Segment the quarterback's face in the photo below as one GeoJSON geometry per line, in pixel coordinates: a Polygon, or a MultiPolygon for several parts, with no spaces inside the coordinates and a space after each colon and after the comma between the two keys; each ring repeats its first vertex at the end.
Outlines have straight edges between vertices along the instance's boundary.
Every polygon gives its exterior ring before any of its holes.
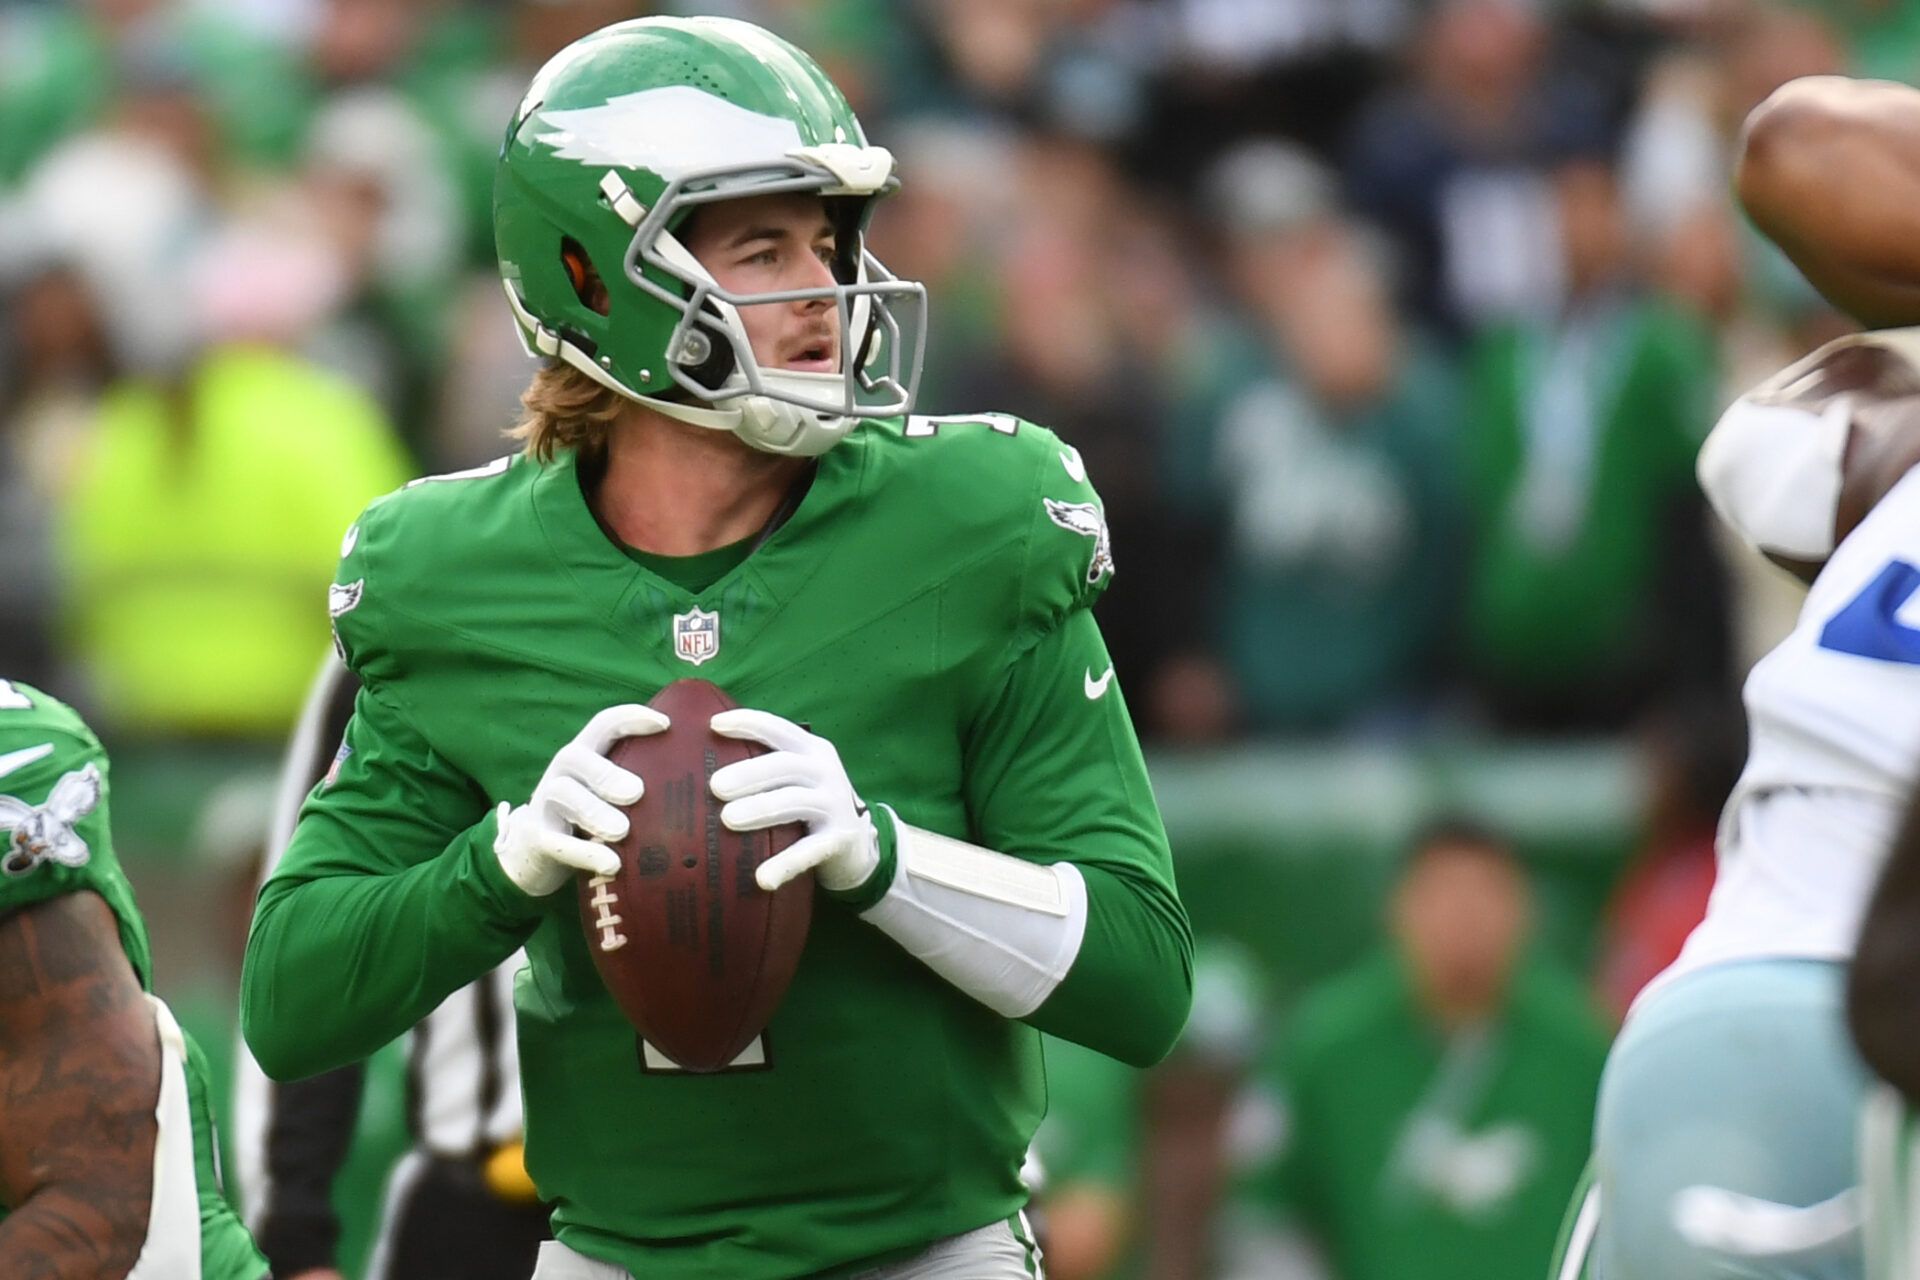
{"type": "MultiPolygon", "coordinates": [[[[681,234],[687,248],[721,286],[739,295],[831,287],[836,283],[830,266],[835,250],[835,234],[818,196],[791,193],[729,200],[703,206],[681,234]]],[[[741,306],[738,311],[760,367],[832,374],[839,369],[840,312],[831,296],[800,301],[741,306]]]]}

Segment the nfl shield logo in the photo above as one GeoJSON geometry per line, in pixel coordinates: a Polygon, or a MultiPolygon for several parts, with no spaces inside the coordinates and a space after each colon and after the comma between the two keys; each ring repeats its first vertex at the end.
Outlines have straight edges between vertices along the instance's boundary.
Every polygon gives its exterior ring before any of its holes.
{"type": "Polygon", "coordinates": [[[688,613],[673,615],[674,646],[677,657],[696,666],[717,655],[720,638],[720,621],[717,613],[700,610],[697,606],[688,613]]]}

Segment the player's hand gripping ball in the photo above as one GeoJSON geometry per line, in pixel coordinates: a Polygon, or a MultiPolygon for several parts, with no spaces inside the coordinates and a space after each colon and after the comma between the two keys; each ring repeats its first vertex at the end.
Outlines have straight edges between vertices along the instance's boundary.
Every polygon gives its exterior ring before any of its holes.
{"type": "Polygon", "coordinates": [[[689,678],[667,685],[648,705],[671,722],[664,731],[612,742],[606,759],[644,781],[641,798],[622,809],[627,830],[608,842],[619,860],[617,870],[580,879],[580,910],[586,938],[602,980],[624,1013],[650,1045],[685,1070],[703,1072],[725,1068],[765,1029],[796,971],[812,915],[813,876],[799,876],[770,893],[754,878],[760,866],[806,833],[797,823],[741,832],[725,826],[710,780],[720,769],[763,753],[763,746],[713,733],[709,720],[734,705],[717,686],[689,678]]]}

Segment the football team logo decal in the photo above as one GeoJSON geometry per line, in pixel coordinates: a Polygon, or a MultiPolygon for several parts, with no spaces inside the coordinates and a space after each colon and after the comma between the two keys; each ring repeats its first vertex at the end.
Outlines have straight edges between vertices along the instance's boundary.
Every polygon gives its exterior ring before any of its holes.
{"type": "Polygon", "coordinates": [[[91,762],[81,769],[65,774],[55,785],[46,802],[38,807],[11,796],[0,796],[0,830],[12,830],[0,868],[8,876],[20,876],[46,861],[69,867],[83,866],[90,858],[90,848],[73,828],[100,803],[102,776],[91,762]]]}
{"type": "Polygon", "coordinates": [[[720,642],[720,620],[717,612],[704,611],[696,606],[690,612],[673,616],[673,637],[675,654],[682,660],[697,666],[716,656],[720,642]]]}
{"type": "Polygon", "coordinates": [[[1114,572],[1114,563],[1109,529],[1102,508],[1092,503],[1069,503],[1047,498],[1043,502],[1049,518],[1058,526],[1093,540],[1093,549],[1086,577],[1088,585],[1097,583],[1103,576],[1114,572]]]}
{"type": "Polygon", "coordinates": [[[328,589],[328,610],[331,618],[337,619],[357,608],[361,601],[364,590],[364,579],[358,579],[351,583],[330,585],[328,589]]]}

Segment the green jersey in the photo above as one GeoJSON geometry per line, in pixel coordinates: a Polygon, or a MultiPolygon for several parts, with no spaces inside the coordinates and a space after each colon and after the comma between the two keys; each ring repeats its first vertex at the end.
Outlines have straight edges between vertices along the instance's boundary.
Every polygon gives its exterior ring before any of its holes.
{"type": "MultiPolygon", "coordinates": [[[[0,855],[0,917],[64,894],[90,891],[104,900],[116,917],[121,945],[143,989],[152,991],[149,941],[130,886],[115,857],[110,833],[107,759],[97,739],[74,710],[34,688],[0,679],[0,855]]],[[[268,1267],[225,1198],[219,1183],[206,1063],[197,1045],[174,1028],[171,1015],[158,1012],[163,1050],[176,1058],[163,1069],[159,1164],[192,1172],[198,1223],[191,1222],[185,1199],[172,1200],[183,1209],[177,1221],[162,1222],[162,1182],[156,1177],[153,1233],[197,1231],[202,1280],[261,1280],[268,1267]],[[168,1132],[166,1072],[177,1069],[183,1077],[181,1134],[168,1132]],[[190,1130],[191,1154],[169,1144],[187,1141],[190,1130]]],[[[149,1249],[159,1237],[150,1233],[149,1249]]]]}
{"type": "Polygon", "coordinates": [[[1113,567],[1102,510],[1077,454],[1039,426],[989,416],[873,422],[825,455],[791,519],[706,586],[628,556],[602,532],[586,502],[578,459],[514,460],[414,485],[373,505],[349,534],[332,604],[340,647],[364,684],[333,780],[318,787],[257,910],[243,990],[243,1018],[257,1057],[272,1075],[305,1075],[368,1053],[524,942],[531,960],[517,987],[529,1167],[567,1245],[652,1279],[778,1280],[870,1263],[1010,1216],[1026,1199],[1017,1169],[1044,1107],[1040,1030],[1145,1064],[1172,1045],[1191,997],[1191,940],[1135,737],[1090,607],[1113,567]],[[506,879],[493,852],[496,803],[525,801],[555,752],[596,712],[694,674],[833,741],[859,794],[916,826],[1042,863],[1071,859],[1089,883],[1088,931],[1070,973],[1025,1024],[1004,1019],[945,982],[855,915],[862,903],[820,902],[799,970],[760,1047],[764,1067],[695,1077],[662,1069],[615,1007],[594,970],[571,891],[529,900],[506,879]]]}

